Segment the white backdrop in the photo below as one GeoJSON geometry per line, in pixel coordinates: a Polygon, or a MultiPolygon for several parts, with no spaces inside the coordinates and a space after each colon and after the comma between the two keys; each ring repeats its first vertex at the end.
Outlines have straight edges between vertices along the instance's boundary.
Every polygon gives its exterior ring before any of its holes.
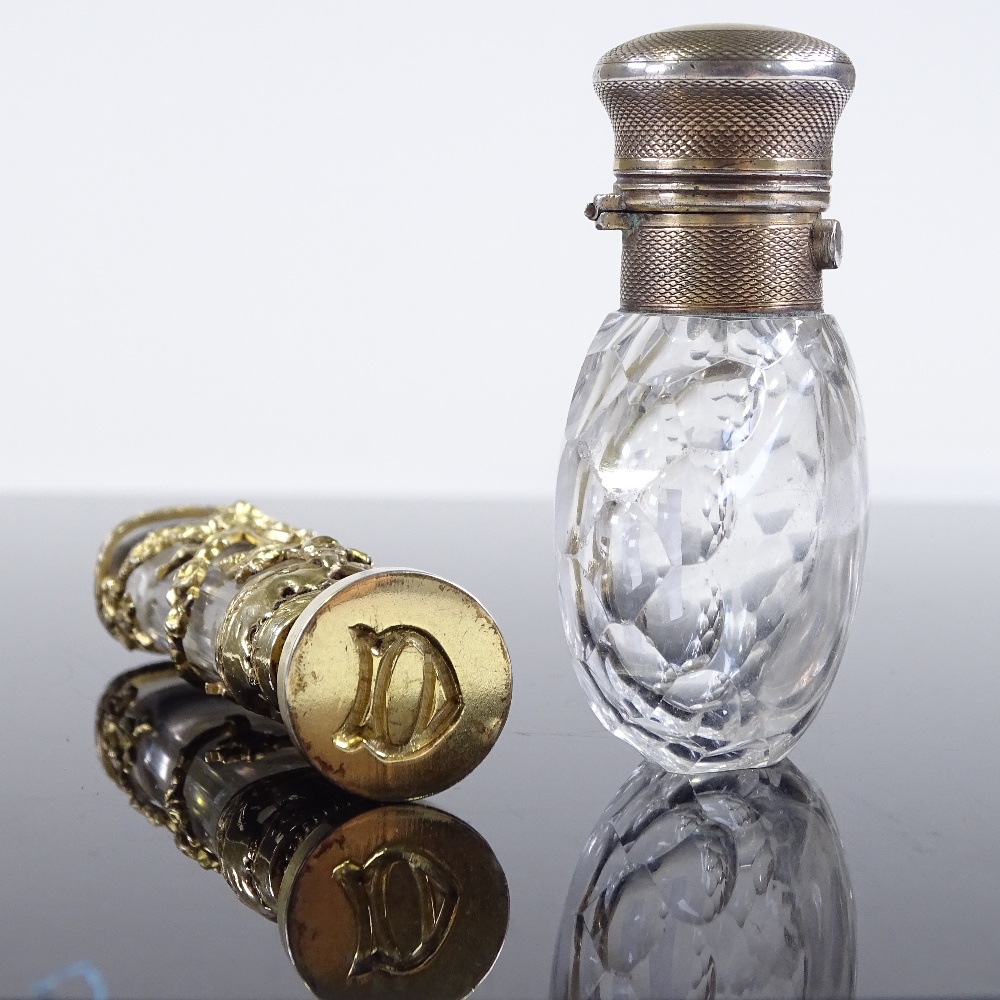
{"type": "Polygon", "coordinates": [[[832,215],[846,228],[846,261],[825,279],[827,308],[839,317],[853,351],[868,415],[873,493],[880,499],[1000,499],[996,352],[997,6],[993,3],[763,0],[416,2],[68,2],[8,0],[0,7],[0,330],[2,349],[0,490],[153,491],[189,496],[268,493],[542,495],[552,490],[565,410],[585,349],[604,314],[617,305],[618,236],[594,231],[581,214],[586,200],[611,186],[611,127],[589,84],[593,63],[610,46],[647,31],[706,21],[754,21],[814,33],[846,49],[857,65],[858,86],[837,134],[832,215]]]}

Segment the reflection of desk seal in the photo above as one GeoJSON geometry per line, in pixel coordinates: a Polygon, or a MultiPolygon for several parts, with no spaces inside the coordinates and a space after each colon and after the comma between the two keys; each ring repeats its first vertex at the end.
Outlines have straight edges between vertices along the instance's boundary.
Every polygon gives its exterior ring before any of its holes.
{"type": "Polygon", "coordinates": [[[282,940],[299,974],[319,997],[405,997],[462,998],[472,991],[490,970],[503,944],[510,904],[505,876],[488,844],[472,828],[438,809],[408,804],[378,806],[335,789],[310,767],[276,723],[244,711],[224,699],[206,696],[177,676],[172,664],[157,664],[125,673],[111,683],[98,703],[96,737],[104,768],[142,814],[173,832],[178,848],[205,867],[221,871],[242,902],[279,924],[282,940]]]}
{"type": "Polygon", "coordinates": [[[495,961],[505,936],[509,905],[505,876],[486,842],[473,829],[441,811],[420,805],[387,805],[351,818],[336,830],[318,830],[300,847],[290,866],[295,873],[283,883],[277,906],[284,942],[298,971],[318,996],[378,998],[388,995],[435,998],[464,997],[475,988],[495,961]]]}
{"type": "Polygon", "coordinates": [[[372,568],[369,557],[334,540],[278,522],[245,502],[218,508],[172,508],[135,517],[116,526],[99,554],[95,583],[98,612],[107,630],[126,646],[169,654],[181,675],[211,695],[225,695],[241,707],[283,722],[299,750],[320,772],[346,790],[375,799],[398,801],[430,795],[458,782],[480,763],[498,739],[511,705],[510,659],[498,628],[488,612],[468,592],[436,576],[409,569],[372,568]]]}

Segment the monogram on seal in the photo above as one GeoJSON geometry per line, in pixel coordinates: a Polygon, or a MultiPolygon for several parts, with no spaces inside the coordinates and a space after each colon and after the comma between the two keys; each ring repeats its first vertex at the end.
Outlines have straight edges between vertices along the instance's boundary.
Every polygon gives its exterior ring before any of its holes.
{"type": "Polygon", "coordinates": [[[358,940],[355,956],[348,974],[350,978],[379,971],[393,975],[404,975],[412,972],[432,959],[441,948],[452,926],[458,902],[458,888],[450,872],[433,858],[413,849],[395,847],[376,852],[362,867],[348,860],[334,868],[333,876],[348,895],[357,920],[358,940]]]}
{"type": "Polygon", "coordinates": [[[352,626],[351,632],[359,664],[359,680],[354,702],[343,724],[335,733],[334,742],[341,750],[352,751],[364,746],[378,758],[388,761],[401,760],[417,755],[441,739],[456,723],[463,708],[463,699],[454,667],[437,640],[426,632],[410,626],[396,625],[377,632],[366,624],[352,626]]]}

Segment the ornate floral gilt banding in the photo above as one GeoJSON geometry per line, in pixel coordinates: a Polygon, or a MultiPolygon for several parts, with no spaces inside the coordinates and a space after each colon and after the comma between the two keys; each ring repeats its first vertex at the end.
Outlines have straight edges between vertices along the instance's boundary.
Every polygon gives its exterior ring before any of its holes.
{"type": "Polygon", "coordinates": [[[129,548],[118,566],[108,566],[114,542],[141,527],[143,517],[122,525],[106,546],[99,565],[97,585],[98,609],[106,629],[127,647],[155,650],[169,654],[182,674],[194,683],[204,684],[208,693],[228,695],[250,710],[279,717],[274,675],[282,641],[293,621],[316,592],[336,580],[370,566],[370,558],[361,551],[344,547],[334,539],[299,529],[275,520],[245,501],[212,510],[204,517],[185,517],[186,509],[178,508],[174,520],[161,511],[160,523],[129,548]],[[220,629],[214,663],[198,662],[185,651],[192,610],[213,565],[231,579],[237,587],[236,597],[220,629]],[[128,584],[136,571],[169,552],[170,556],[156,567],[157,580],[169,580],[163,638],[142,629],[128,584]]]}

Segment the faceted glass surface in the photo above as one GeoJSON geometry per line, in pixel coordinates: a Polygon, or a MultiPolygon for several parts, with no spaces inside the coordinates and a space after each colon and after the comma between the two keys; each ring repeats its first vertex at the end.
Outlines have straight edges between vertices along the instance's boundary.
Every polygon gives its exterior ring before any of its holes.
{"type": "Polygon", "coordinates": [[[163,653],[169,653],[171,646],[166,630],[166,621],[171,608],[169,593],[173,586],[173,574],[170,568],[177,563],[181,550],[175,546],[167,549],[138,566],[128,577],[126,589],[135,606],[137,621],[140,627],[151,639],[156,650],[163,653]]]}
{"type": "Polygon", "coordinates": [[[599,821],[580,860],[570,888],[554,960],[551,996],[554,1000],[623,1000],[721,997],[757,997],[772,1000],[787,997],[852,997],[856,959],[854,908],[843,851],[827,807],[819,792],[788,762],[770,768],[688,778],[666,773],[647,761],[628,779],[599,821]]]}
{"type": "MultiPolygon", "coordinates": [[[[215,671],[215,647],[217,634],[229,606],[239,588],[232,575],[232,558],[254,547],[246,543],[237,543],[229,546],[212,561],[200,586],[197,598],[193,601],[183,645],[185,655],[190,662],[208,672],[215,671]]],[[[173,587],[176,568],[183,564],[190,551],[181,546],[172,546],[140,565],[129,576],[126,588],[134,603],[138,623],[153,641],[153,649],[168,654],[171,648],[166,629],[166,620],[172,606],[168,597],[173,587]]]]}
{"type": "Polygon", "coordinates": [[[598,717],[610,730],[668,769],[686,773],[765,765],[783,758],[823,702],[839,663],[859,589],[867,529],[868,497],[863,424],[852,365],[835,319],[825,314],[767,317],[676,316],[612,313],[601,327],[583,365],[571,406],[557,492],[557,535],[560,597],[565,628],[583,686],[598,717]]]}
{"type": "MultiPolygon", "coordinates": [[[[185,655],[194,665],[214,674],[216,667],[216,642],[219,630],[231,603],[238,591],[239,587],[232,575],[226,562],[236,549],[235,545],[227,549],[222,558],[213,561],[199,589],[199,596],[193,603],[187,630],[183,642],[185,655]]],[[[239,546],[241,552],[251,546],[239,546]]]]}

